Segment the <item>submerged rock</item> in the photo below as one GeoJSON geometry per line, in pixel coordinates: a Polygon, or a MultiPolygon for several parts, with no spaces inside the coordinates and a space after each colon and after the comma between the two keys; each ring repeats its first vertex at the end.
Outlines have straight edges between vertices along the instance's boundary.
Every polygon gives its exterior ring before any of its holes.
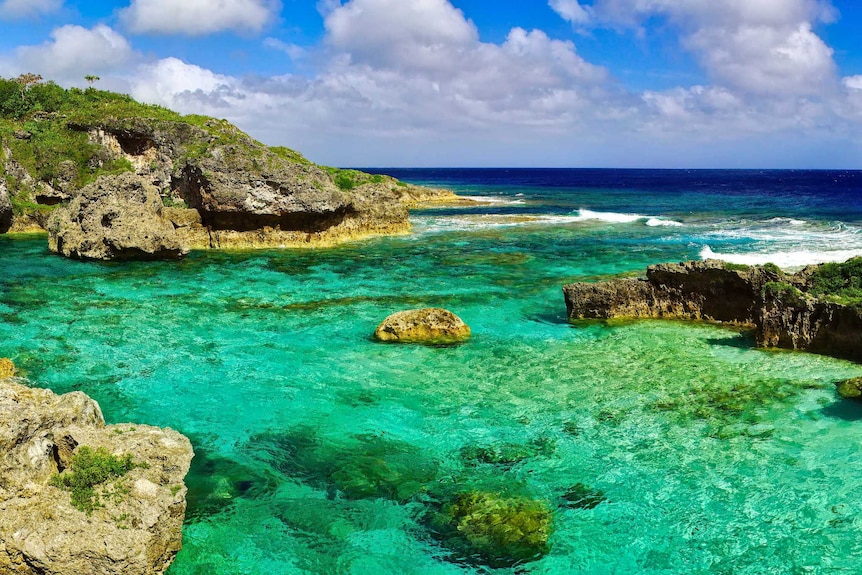
{"type": "Polygon", "coordinates": [[[853,378],[836,383],[838,395],[846,399],[853,399],[862,400],[862,378],[853,378]]]}
{"type": "Polygon", "coordinates": [[[105,575],[139,575],[161,574],[167,569],[181,545],[186,489],[183,482],[193,455],[190,442],[176,431],[147,426],[117,425],[106,426],[98,404],[79,391],[59,396],[49,390],[28,388],[8,380],[0,381],[0,535],[0,573],[59,575],[94,573],[105,575]],[[60,489],[57,474],[64,471],[67,479],[81,461],[77,455],[111,456],[134,463],[128,471],[92,487],[94,499],[85,492],[60,489]],[[92,501],[92,507],[82,510],[81,501],[92,501]]]}
{"type": "Polygon", "coordinates": [[[862,309],[851,289],[862,280],[855,275],[860,265],[856,259],[844,263],[810,267],[797,274],[785,274],[773,265],[749,267],[732,266],[716,260],[675,264],[662,264],[649,267],[645,279],[620,279],[597,283],[574,283],[563,288],[569,320],[623,318],[668,318],[716,321],[755,329],[758,346],[802,350],[862,361],[862,309]]]}
{"type": "Polygon", "coordinates": [[[378,341],[389,342],[435,344],[449,344],[461,342],[469,339],[471,332],[469,327],[456,315],[448,310],[437,308],[427,308],[399,312],[387,317],[376,329],[374,335],[378,341]]]}
{"type": "Polygon", "coordinates": [[[11,359],[5,358],[0,358],[0,379],[7,379],[15,376],[16,372],[16,368],[14,364],[11,359]]]}
{"type": "Polygon", "coordinates": [[[572,509],[592,509],[607,500],[603,491],[591,488],[581,483],[577,483],[568,489],[562,496],[563,506],[572,509]]]}
{"type": "Polygon", "coordinates": [[[156,189],[139,177],[127,173],[116,176],[104,176],[92,184],[82,189],[79,195],[67,206],[56,210],[49,220],[49,248],[56,253],[79,259],[108,260],[135,260],[176,259],[189,251],[181,245],[174,227],[162,214],[162,201],[156,189]]]}
{"type": "Polygon", "coordinates": [[[456,552],[462,559],[480,562],[496,568],[507,568],[522,563],[539,559],[549,552],[549,539],[552,532],[552,513],[544,502],[523,497],[507,497],[496,493],[481,491],[467,491],[459,494],[433,518],[435,536],[445,545],[456,552]]]}
{"type": "Polygon", "coordinates": [[[423,456],[417,448],[403,442],[375,435],[360,435],[339,443],[323,442],[309,429],[302,428],[285,432],[272,432],[251,437],[249,449],[280,472],[326,490],[334,497],[338,496],[351,500],[384,498],[399,502],[405,502],[427,490],[437,479],[438,467],[436,462],[423,456]]]}

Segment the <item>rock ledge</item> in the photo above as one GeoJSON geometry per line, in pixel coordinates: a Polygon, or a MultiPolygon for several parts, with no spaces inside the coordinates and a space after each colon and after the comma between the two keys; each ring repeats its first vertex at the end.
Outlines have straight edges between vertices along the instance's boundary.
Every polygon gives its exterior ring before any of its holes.
{"type": "MultiPolygon", "coordinates": [[[[857,305],[850,305],[829,294],[817,293],[814,280],[825,266],[810,266],[796,274],[785,274],[773,266],[737,267],[715,260],[674,264],[661,264],[649,267],[645,279],[626,278],[597,283],[574,283],[563,288],[569,319],[650,318],[669,318],[713,321],[754,328],[759,347],[802,350],[862,362],[862,309],[857,305]]],[[[853,273],[859,261],[852,260],[844,264],[833,264],[827,274],[853,273]]],[[[859,279],[847,276],[847,281],[850,286],[859,279]]]]}

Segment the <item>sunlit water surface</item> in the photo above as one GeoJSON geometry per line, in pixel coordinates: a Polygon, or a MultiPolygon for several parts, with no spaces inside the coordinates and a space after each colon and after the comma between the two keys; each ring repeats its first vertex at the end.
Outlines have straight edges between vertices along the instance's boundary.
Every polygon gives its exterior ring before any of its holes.
{"type": "Polygon", "coordinates": [[[459,192],[496,199],[490,207],[418,212],[413,236],[377,239],[328,250],[194,253],[181,263],[107,264],[71,262],[46,253],[44,238],[0,239],[0,354],[12,358],[31,380],[59,392],[82,390],[99,401],[109,422],[131,421],[171,427],[189,435],[196,449],[183,548],[170,575],[571,573],[618,574],[804,574],[858,573],[861,548],[862,410],[835,397],[834,381],[862,374],[858,365],[811,354],[755,351],[751,335],[711,325],[669,322],[567,324],[561,285],[640,271],[650,263],[700,258],[706,245],[715,253],[787,255],[807,251],[862,249],[852,209],[840,220],[833,214],[797,206],[751,190],[744,210],[700,199],[635,191],[544,187],[495,181],[491,184],[462,183],[459,192]],[[444,545],[427,521],[440,508],[439,494],[474,489],[539,500],[554,513],[549,553],[538,560],[496,568],[444,545]],[[474,330],[470,343],[452,347],[381,345],[369,338],[378,323],[395,310],[437,305],[456,311],[474,330]],[[345,462],[381,466],[373,488],[344,483],[345,462]],[[562,496],[578,483],[603,497],[595,505],[571,505],[562,496]],[[636,211],[633,195],[653,198],[636,211]],[[477,457],[504,450],[513,457],[477,457]]]}

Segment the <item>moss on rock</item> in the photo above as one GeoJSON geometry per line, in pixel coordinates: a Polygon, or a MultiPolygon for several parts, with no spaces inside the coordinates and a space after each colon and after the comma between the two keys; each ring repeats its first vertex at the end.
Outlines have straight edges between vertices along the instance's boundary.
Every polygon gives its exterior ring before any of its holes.
{"type": "Polygon", "coordinates": [[[507,497],[498,493],[483,491],[470,491],[460,493],[435,516],[435,533],[442,543],[454,551],[465,560],[477,560],[494,568],[506,568],[538,559],[547,554],[550,546],[549,541],[553,528],[553,517],[545,502],[524,497],[507,497]]]}
{"type": "Polygon", "coordinates": [[[845,380],[837,383],[837,391],[840,396],[846,399],[853,399],[862,400],[862,377],[845,380]]]}

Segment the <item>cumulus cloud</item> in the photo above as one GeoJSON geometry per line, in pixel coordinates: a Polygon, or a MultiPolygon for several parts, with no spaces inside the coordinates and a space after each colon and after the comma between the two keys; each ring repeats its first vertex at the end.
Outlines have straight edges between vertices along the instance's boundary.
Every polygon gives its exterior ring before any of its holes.
{"type": "Polygon", "coordinates": [[[19,47],[16,51],[17,64],[24,70],[40,74],[47,78],[59,81],[79,81],[87,74],[102,74],[120,69],[134,59],[135,54],[127,40],[108,26],[98,25],[90,29],[72,25],[68,25],[52,30],[50,40],[40,45],[19,47]]]}
{"type": "Polygon", "coordinates": [[[8,19],[32,17],[57,11],[62,7],[63,0],[0,0],[0,18],[8,19]]]}
{"type": "Polygon", "coordinates": [[[181,35],[198,36],[229,30],[245,32],[259,32],[274,19],[280,8],[280,3],[276,0],[183,0],[179,2],[172,0],[132,0],[131,5],[120,13],[121,19],[133,33],[177,34],[181,35]]]}
{"type": "Polygon", "coordinates": [[[585,25],[590,21],[591,17],[586,7],[581,5],[578,0],[549,0],[549,6],[565,20],[570,22],[574,25],[585,25]]]}
{"type": "Polygon", "coordinates": [[[447,0],[412,0],[408,2],[393,0],[352,0],[346,4],[330,10],[325,19],[328,43],[336,49],[350,56],[353,61],[378,66],[388,66],[433,69],[449,65],[464,52],[476,46],[479,36],[475,25],[447,0]]]}
{"type": "MultiPolygon", "coordinates": [[[[803,96],[818,92],[828,85],[837,86],[837,74],[831,50],[813,30],[814,23],[831,21],[837,14],[827,1],[815,0],[656,0],[596,0],[589,10],[595,24],[637,28],[652,17],[665,17],[682,31],[681,44],[694,54],[715,82],[734,89],[755,94],[803,96]]],[[[551,0],[550,5],[556,9],[568,0],[551,0]]],[[[556,10],[565,18],[565,12],[556,10]]]]}
{"type": "Polygon", "coordinates": [[[843,84],[848,88],[854,90],[862,90],[862,75],[858,75],[854,76],[846,77],[843,80],[843,84]]]}

